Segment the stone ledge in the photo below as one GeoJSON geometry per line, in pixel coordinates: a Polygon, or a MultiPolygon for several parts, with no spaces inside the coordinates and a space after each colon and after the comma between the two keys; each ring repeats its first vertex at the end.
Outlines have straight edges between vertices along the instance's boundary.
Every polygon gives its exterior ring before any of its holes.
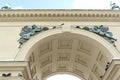
{"type": "Polygon", "coordinates": [[[72,9],[64,9],[66,10],[62,9],[59,10],[55,9],[56,10],[52,9],[54,10],[50,9],[46,10],[42,9],[37,9],[33,10],[29,9],[28,10],[26,9],[24,10],[0,10],[0,19],[1,23],[3,21],[10,21],[8,22],[15,21],[101,21],[116,22],[120,21],[120,11],[116,10],[84,10],[74,9],[76,10],[72,9]]]}
{"type": "Polygon", "coordinates": [[[120,59],[113,59],[109,67],[104,76],[102,80],[120,80],[118,79],[120,75],[120,73],[119,75],[120,71],[120,59]]]}

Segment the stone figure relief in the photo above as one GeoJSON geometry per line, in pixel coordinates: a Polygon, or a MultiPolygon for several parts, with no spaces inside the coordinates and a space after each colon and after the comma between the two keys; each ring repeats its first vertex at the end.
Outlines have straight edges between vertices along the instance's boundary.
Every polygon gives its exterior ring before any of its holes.
{"type": "Polygon", "coordinates": [[[115,42],[116,41],[118,40],[114,38],[113,39],[113,35],[112,32],[109,32],[109,28],[102,25],[98,26],[94,26],[93,28],[88,28],[90,27],[85,26],[81,28],[80,26],[76,26],[76,28],[86,30],[94,33],[102,37],[112,44],[112,45],[116,47],[115,42]]]}
{"type": "Polygon", "coordinates": [[[21,31],[19,35],[20,35],[20,39],[18,39],[19,45],[20,43],[19,48],[21,48],[23,44],[29,40],[31,36],[33,36],[39,33],[40,32],[45,31],[50,29],[61,28],[64,24],[63,22],[61,25],[53,26],[50,28],[47,26],[42,27],[34,25],[30,26],[24,26],[21,31]]]}

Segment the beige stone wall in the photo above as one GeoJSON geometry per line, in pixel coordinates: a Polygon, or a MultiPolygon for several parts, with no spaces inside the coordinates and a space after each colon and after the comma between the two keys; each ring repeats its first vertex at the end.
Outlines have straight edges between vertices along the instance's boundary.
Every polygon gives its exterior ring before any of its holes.
{"type": "Polygon", "coordinates": [[[1,57],[0,55],[0,60],[13,60],[15,56],[18,51],[17,45],[18,47],[17,39],[20,37],[18,36],[19,34],[20,29],[19,31],[20,28],[18,27],[0,27],[0,34],[1,38],[0,39],[1,43],[0,46],[0,51],[1,55],[0,53],[1,57]]]}
{"type": "Polygon", "coordinates": [[[0,22],[0,38],[1,36],[0,40],[1,38],[0,53],[1,53],[0,60],[14,60],[14,58],[19,51],[19,47],[18,49],[19,43],[17,42],[20,36],[19,35],[20,32],[23,26],[24,27],[26,25],[31,25],[35,24],[39,26],[39,25],[42,26],[40,25],[44,26],[43,25],[47,26],[46,25],[50,26],[59,25],[62,23],[66,24],[64,25],[66,26],[77,25],[86,26],[86,25],[90,26],[99,25],[104,25],[109,27],[109,31],[113,33],[113,37],[117,39],[116,44],[117,47],[116,47],[119,51],[120,49],[120,35],[119,37],[120,33],[120,23],[118,22],[0,22]]]}

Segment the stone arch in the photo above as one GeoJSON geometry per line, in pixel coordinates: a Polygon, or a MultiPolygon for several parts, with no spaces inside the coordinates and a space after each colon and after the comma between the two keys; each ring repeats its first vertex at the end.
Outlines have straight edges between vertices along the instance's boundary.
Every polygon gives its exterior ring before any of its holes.
{"type": "Polygon", "coordinates": [[[17,55],[15,60],[29,60],[30,62],[31,70],[33,74],[32,73],[33,78],[35,74],[36,74],[36,71],[40,71],[37,69],[41,69],[41,71],[37,73],[41,73],[41,77],[38,79],[43,78],[44,78],[49,75],[56,72],[70,72],[78,75],[86,80],[87,79],[92,80],[100,80],[101,76],[103,76],[105,72],[106,64],[112,60],[113,58],[117,58],[120,57],[120,56],[117,50],[111,44],[101,37],[93,33],[87,31],[68,27],[70,28],[55,29],[42,32],[32,37],[29,41],[25,43],[17,55]],[[35,58],[34,56],[38,57],[40,58],[35,58]],[[37,63],[41,62],[40,63],[40,64],[37,63]],[[54,64],[55,66],[52,65],[54,64]],[[38,60],[35,60],[36,59],[38,60]]]}

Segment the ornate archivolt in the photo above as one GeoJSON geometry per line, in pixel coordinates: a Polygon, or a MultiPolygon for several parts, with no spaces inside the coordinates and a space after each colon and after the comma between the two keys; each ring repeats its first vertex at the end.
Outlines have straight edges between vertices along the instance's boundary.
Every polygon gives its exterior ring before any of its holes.
{"type": "Polygon", "coordinates": [[[112,59],[113,58],[118,57],[120,56],[116,49],[111,44],[101,37],[95,34],[84,30],[80,30],[76,28],[67,26],[63,26],[62,28],[58,28],[45,31],[38,34],[34,36],[24,44],[17,56],[16,59],[17,60],[28,60],[31,62],[29,63],[30,69],[32,74],[30,75],[35,79],[44,79],[53,74],[58,73],[63,73],[65,72],[70,74],[72,73],[77,76],[81,78],[83,78],[83,80],[101,80],[101,78],[103,78],[106,71],[106,66],[108,62],[110,63],[112,59]]]}

